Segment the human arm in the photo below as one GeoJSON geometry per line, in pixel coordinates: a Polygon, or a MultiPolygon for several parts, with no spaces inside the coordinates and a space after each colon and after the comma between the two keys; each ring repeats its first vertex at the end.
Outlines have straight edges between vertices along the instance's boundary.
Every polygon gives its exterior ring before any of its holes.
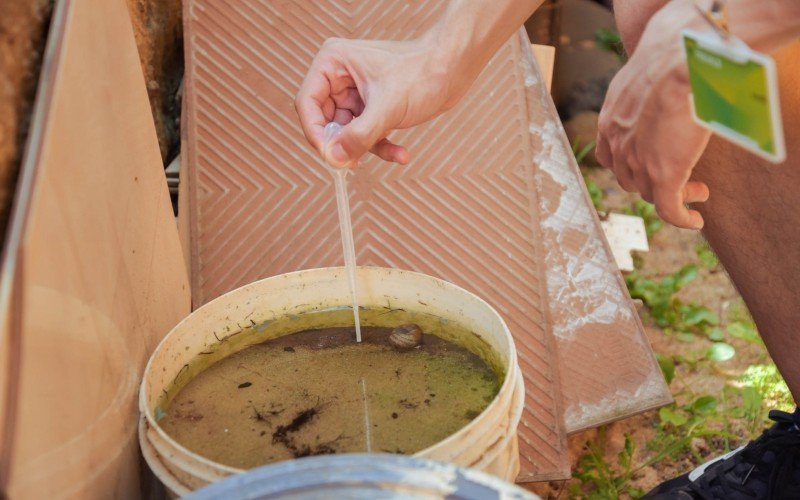
{"type": "MultiPolygon", "coordinates": [[[[636,30],[621,29],[627,49],[633,52],[631,58],[611,83],[600,118],[596,157],[602,164],[613,169],[621,186],[627,190],[640,192],[645,199],[654,203],[661,218],[677,226],[696,229],[702,227],[704,221],[698,212],[686,208],[684,203],[703,202],[710,196],[706,184],[690,180],[692,170],[705,149],[710,133],[692,120],[688,96],[690,92],[684,52],[680,40],[680,31],[687,27],[703,30],[710,29],[692,0],[672,0],[650,19],[642,36],[638,39],[636,30]]],[[[767,0],[756,2],[745,0],[729,0],[730,31],[755,49],[767,53],[772,52],[800,36],[800,3],[796,0],[767,0]]],[[[640,9],[635,0],[617,6],[624,17],[627,9],[640,9]]],[[[700,6],[707,7],[711,2],[700,2],[700,6]]]]}
{"type": "Polygon", "coordinates": [[[344,125],[341,133],[330,146],[329,159],[339,166],[352,165],[369,150],[384,160],[406,164],[410,159],[410,153],[403,147],[390,142],[387,137],[392,130],[406,128],[428,121],[455,105],[466,93],[490,58],[543,0],[452,0],[437,23],[419,38],[409,41],[383,41],[328,39],[314,59],[296,97],[295,104],[305,136],[311,145],[322,154],[323,127],[332,120],[344,125]]]}

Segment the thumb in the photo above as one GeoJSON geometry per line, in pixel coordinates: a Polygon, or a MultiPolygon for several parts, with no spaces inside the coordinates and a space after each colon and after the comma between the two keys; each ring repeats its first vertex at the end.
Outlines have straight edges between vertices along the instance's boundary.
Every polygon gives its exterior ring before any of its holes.
{"type": "Polygon", "coordinates": [[[361,157],[369,151],[373,146],[387,135],[389,131],[385,124],[385,111],[375,106],[368,105],[362,114],[356,117],[343,127],[331,147],[330,154],[333,160],[340,166],[354,167],[361,157]]]}

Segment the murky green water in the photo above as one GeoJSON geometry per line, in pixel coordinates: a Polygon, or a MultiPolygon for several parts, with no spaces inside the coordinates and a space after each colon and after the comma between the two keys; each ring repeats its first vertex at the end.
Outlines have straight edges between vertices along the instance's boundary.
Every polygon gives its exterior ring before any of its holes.
{"type": "MultiPolygon", "coordinates": [[[[201,359],[186,372],[200,373],[170,390],[156,412],[161,417],[159,424],[177,441],[191,450],[217,462],[240,468],[249,468],[271,462],[303,456],[334,453],[372,451],[412,454],[448,437],[475,418],[493,400],[503,380],[498,361],[479,336],[451,322],[395,310],[363,310],[362,315],[362,344],[355,344],[353,326],[306,330],[285,335],[286,326],[270,325],[285,332],[283,336],[244,348],[215,362],[201,359]],[[400,352],[388,344],[389,326],[411,322],[419,323],[426,333],[421,347],[400,352]],[[455,338],[468,349],[452,342],[455,338]]],[[[310,323],[340,325],[349,309],[315,314],[310,323]]],[[[301,319],[296,325],[309,324],[301,319]]]]}

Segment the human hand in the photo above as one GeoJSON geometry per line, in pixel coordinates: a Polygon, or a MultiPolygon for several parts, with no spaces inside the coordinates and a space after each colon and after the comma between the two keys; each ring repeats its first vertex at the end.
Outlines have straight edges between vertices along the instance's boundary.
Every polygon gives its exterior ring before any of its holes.
{"type": "Polygon", "coordinates": [[[385,160],[406,164],[411,158],[406,148],[388,141],[387,135],[394,129],[408,128],[431,119],[454,106],[467,91],[491,57],[543,0],[450,0],[440,20],[419,39],[401,42],[333,39],[327,40],[313,61],[294,103],[306,138],[334,167],[354,166],[363,154],[370,151],[385,160]],[[332,120],[344,126],[323,152],[324,126],[332,120]]]}
{"type": "Polygon", "coordinates": [[[696,229],[703,228],[703,219],[698,211],[687,209],[685,203],[705,202],[709,196],[707,184],[690,180],[692,171],[707,145],[711,133],[693,121],[689,100],[690,89],[684,54],[680,39],[680,30],[686,26],[703,27],[704,23],[691,0],[676,0],[667,5],[652,17],[632,57],[610,84],[600,116],[596,155],[600,163],[613,170],[621,187],[630,192],[638,191],[646,201],[654,203],[660,217],[675,226],[696,229]]]}
{"type": "Polygon", "coordinates": [[[410,154],[404,147],[391,142],[387,137],[392,130],[406,128],[429,120],[453,106],[472,81],[462,81],[449,70],[449,62],[439,57],[431,39],[423,37],[417,40],[400,42],[335,39],[327,40],[314,60],[295,100],[295,104],[306,139],[328,160],[338,167],[353,166],[368,150],[385,160],[405,164],[410,160],[410,154]],[[344,126],[326,152],[322,151],[324,126],[332,120],[344,126]]]}

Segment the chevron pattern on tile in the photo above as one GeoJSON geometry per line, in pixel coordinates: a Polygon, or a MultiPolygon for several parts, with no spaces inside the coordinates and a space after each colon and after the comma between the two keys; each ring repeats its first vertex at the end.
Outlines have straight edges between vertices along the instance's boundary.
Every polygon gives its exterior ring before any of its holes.
{"type": "MultiPolygon", "coordinates": [[[[435,20],[445,3],[437,1],[272,1],[190,0],[187,5],[187,117],[193,295],[196,305],[259,278],[304,268],[339,265],[342,260],[331,177],[303,138],[293,110],[293,99],[310,61],[325,38],[332,36],[384,38],[412,38],[435,20]]],[[[520,429],[523,480],[562,478],[569,475],[555,361],[548,319],[537,195],[533,167],[534,150],[525,91],[525,70],[533,63],[523,56],[522,40],[515,36],[497,54],[462,104],[427,125],[398,133],[394,138],[411,149],[415,159],[409,167],[388,166],[369,159],[350,180],[358,264],[389,266],[416,270],[454,282],[482,296],[501,312],[515,336],[526,381],[526,409],[520,429]]]]}

